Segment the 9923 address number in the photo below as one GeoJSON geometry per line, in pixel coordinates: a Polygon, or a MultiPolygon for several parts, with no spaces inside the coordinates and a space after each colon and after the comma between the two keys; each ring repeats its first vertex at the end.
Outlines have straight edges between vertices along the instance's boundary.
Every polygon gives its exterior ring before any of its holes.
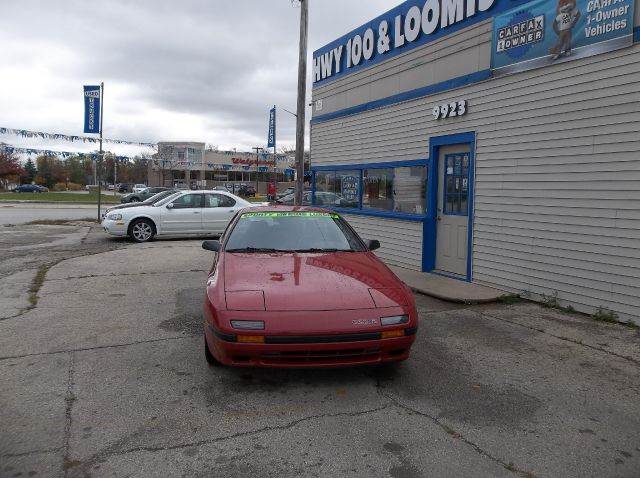
{"type": "Polygon", "coordinates": [[[460,100],[434,107],[432,113],[435,119],[442,119],[454,117],[466,115],[467,111],[467,100],[460,100]]]}

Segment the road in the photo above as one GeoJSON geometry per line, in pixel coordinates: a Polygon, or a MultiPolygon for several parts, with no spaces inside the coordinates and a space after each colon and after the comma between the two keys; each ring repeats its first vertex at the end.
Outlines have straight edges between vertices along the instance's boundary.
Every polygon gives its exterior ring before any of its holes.
{"type": "Polygon", "coordinates": [[[417,295],[421,326],[411,358],[396,370],[372,368],[308,371],[211,368],[204,361],[201,306],[206,277],[212,258],[197,240],[164,240],[142,245],[108,238],[94,226],[1,226],[4,255],[0,259],[0,275],[10,280],[29,270],[34,274],[20,280],[24,287],[0,288],[4,304],[13,304],[13,313],[0,321],[0,476],[305,476],[406,477],[437,476],[621,476],[636,477],[640,468],[640,335],[637,330],[593,321],[528,303],[460,306],[417,295]],[[30,287],[36,300],[28,300],[30,287]]]}
{"type": "Polygon", "coordinates": [[[34,221],[38,221],[69,220],[74,219],[97,218],[97,206],[69,204],[60,203],[56,204],[43,203],[41,204],[32,204],[0,203],[0,226],[25,224],[34,221]]]}

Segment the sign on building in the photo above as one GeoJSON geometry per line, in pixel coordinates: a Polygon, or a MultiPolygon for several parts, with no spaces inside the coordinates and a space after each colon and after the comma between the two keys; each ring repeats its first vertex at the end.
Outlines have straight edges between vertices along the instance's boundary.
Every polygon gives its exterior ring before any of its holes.
{"type": "Polygon", "coordinates": [[[495,17],[494,22],[492,60],[492,68],[498,73],[509,73],[541,67],[601,53],[631,45],[633,41],[633,18],[634,4],[633,0],[537,0],[517,7],[495,17]]]}

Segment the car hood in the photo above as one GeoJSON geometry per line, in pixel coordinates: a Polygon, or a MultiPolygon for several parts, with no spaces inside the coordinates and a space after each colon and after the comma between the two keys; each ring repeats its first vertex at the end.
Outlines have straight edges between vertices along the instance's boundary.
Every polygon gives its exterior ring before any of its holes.
{"type": "Polygon", "coordinates": [[[224,278],[227,307],[232,310],[306,311],[354,309],[369,309],[379,307],[395,307],[408,304],[403,283],[371,252],[338,252],[322,254],[224,254],[224,278]]]}
{"type": "Polygon", "coordinates": [[[108,210],[110,211],[118,209],[127,209],[135,207],[141,207],[143,206],[139,203],[128,203],[126,204],[122,204],[114,206],[109,207],[108,210]]]}

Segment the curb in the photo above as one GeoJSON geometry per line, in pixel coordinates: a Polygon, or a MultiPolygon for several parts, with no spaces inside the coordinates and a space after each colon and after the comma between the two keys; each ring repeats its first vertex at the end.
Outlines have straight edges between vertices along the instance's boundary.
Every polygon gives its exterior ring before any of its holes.
{"type": "Polygon", "coordinates": [[[451,303],[456,303],[470,305],[476,305],[494,303],[498,302],[505,294],[494,298],[480,299],[466,299],[447,296],[422,289],[406,284],[413,291],[420,294],[431,297],[451,303]]]}

